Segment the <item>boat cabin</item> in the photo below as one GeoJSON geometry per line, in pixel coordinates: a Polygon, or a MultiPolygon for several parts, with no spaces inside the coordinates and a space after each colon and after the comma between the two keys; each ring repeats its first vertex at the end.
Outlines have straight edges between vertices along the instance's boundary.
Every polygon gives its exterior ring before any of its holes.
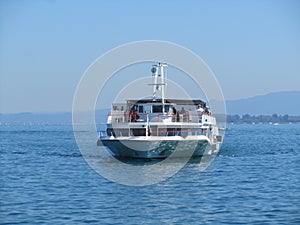
{"type": "Polygon", "coordinates": [[[144,100],[128,100],[126,104],[113,104],[112,109],[108,123],[141,122],[149,120],[157,122],[199,122],[199,113],[197,112],[197,108],[199,104],[205,105],[204,101],[198,100],[193,100],[189,101],[183,100],[168,100],[164,103],[160,100],[153,101],[152,99],[144,100]]]}
{"type": "Polygon", "coordinates": [[[112,104],[112,110],[108,118],[107,124],[112,124],[107,130],[107,133],[112,136],[148,136],[152,135],[157,136],[183,136],[204,134],[208,132],[209,126],[214,122],[210,116],[202,112],[197,111],[198,105],[205,105],[205,102],[198,100],[183,100],[169,99],[163,104],[162,100],[142,99],[144,100],[129,100],[124,104],[112,104]],[[203,126],[200,128],[194,128],[197,127],[203,126]]]}

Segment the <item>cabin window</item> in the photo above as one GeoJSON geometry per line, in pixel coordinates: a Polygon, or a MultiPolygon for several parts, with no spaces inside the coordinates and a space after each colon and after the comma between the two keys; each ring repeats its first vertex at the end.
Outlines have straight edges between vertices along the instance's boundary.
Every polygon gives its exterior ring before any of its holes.
{"type": "Polygon", "coordinates": [[[129,130],[127,129],[118,129],[108,128],[107,131],[106,130],[108,136],[120,137],[125,136],[129,136],[129,130]]]}
{"type": "Polygon", "coordinates": [[[167,112],[168,113],[170,109],[170,105],[165,105],[164,108],[165,112],[167,112]]]}
{"type": "Polygon", "coordinates": [[[142,128],[133,128],[135,129],[131,129],[131,132],[133,136],[146,136],[146,129],[142,128]]]}
{"type": "Polygon", "coordinates": [[[162,113],[163,109],[163,106],[161,105],[153,105],[153,113],[162,113]]]}
{"type": "Polygon", "coordinates": [[[151,105],[145,105],[144,107],[145,113],[151,113],[151,109],[152,109],[151,105]]]}
{"type": "Polygon", "coordinates": [[[167,134],[167,129],[165,128],[159,128],[158,131],[158,136],[166,136],[167,134]]]}
{"type": "Polygon", "coordinates": [[[195,129],[191,129],[192,134],[193,136],[196,135],[201,135],[201,132],[199,128],[193,128],[195,129]]]}
{"type": "Polygon", "coordinates": [[[176,129],[174,128],[167,128],[167,136],[175,136],[176,134],[176,129]]]}
{"type": "Polygon", "coordinates": [[[139,105],[138,109],[139,113],[144,113],[144,106],[143,105],[139,105]]]}

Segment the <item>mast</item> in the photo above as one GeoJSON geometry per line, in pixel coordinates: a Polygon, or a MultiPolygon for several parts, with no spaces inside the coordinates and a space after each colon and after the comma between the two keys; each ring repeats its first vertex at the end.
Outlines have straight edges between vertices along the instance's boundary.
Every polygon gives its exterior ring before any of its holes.
{"type": "MultiPolygon", "coordinates": [[[[159,65],[161,72],[161,90],[162,104],[164,105],[165,103],[165,84],[164,71],[164,67],[168,66],[167,65],[162,63],[159,63],[159,65]]],[[[163,108],[163,114],[164,112],[164,107],[163,108]]]]}
{"type": "Polygon", "coordinates": [[[153,88],[153,97],[152,95],[153,101],[157,98],[156,97],[157,91],[159,90],[158,79],[158,68],[157,70],[158,66],[157,65],[153,65],[153,66],[151,70],[153,78],[153,84],[152,82],[153,88]]]}
{"type": "MultiPolygon", "coordinates": [[[[162,104],[164,105],[165,103],[165,84],[166,86],[165,79],[165,74],[164,67],[168,67],[166,63],[158,63],[157,65],[153,65],[153,66],[151,70],[153,78],[153,99],[154,101],[159,90],[161,92],[162,104]],[[159,79],[160,76],[160,81],[159,79]]],[[[163,113],[164,111],[164,107],[163,108],[163,113]]]]}

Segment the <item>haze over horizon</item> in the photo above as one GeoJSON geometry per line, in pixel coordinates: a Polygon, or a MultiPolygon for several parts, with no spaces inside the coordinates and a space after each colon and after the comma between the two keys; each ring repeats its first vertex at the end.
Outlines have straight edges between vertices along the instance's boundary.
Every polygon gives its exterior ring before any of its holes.
{"type": "MultiPolygon", "coordinates": [[[[31,0],[17,1],[1,0],[0,8],[0,113],[37,112],[68,112],[72,110],[73,98],[77,85],[88,66],[97,58],[114,47],[130,42],[148,40],[157,40],[173,42],[189,49],[202,58],[214,73],[222,89],[226,100],[233,100],[249,98],[270,93],[286,91],[300,91],[300,2],[295,0],[237,1],[230,0],[226,1],[159,1],[143,2],[131,0],[127,1],[37,1],[31,0]]],[[[188,86],[187,80],[178,80],[184,85],[188,86]]],[[[148,68],[143,74],[147,74],[148,68]]]]}

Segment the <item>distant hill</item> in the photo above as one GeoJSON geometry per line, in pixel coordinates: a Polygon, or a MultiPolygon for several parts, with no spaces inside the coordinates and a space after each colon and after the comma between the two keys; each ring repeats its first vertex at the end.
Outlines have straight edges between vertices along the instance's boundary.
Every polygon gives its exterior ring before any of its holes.
{"type": "MultiPolygon", "coordinates": [[[[72,124],[72,114],[71,112],[59,113],[33,113],[27,112],[25,113],[20,113],[4,114],[0,114],[0,123],[3,124],[19,125],[26,124],[51,124],[62,125],[60,124],[67,125],[72,124]]],[[[104,123],[106,122],[106,118],[109,111],[109,109],[105,109],[101,110],[96,110],[95,114],[96,122],[97,123],[104,123]]]]}
{"type": "Polygon", "coordinates": [[[284,114],[293,115],[300,115],[300,91],[292,91],[288,92],[277,92],[268,94],[244,99],[236,100],[232,100],[226,101],[227,114],[232,115],[237,114],[241,115],[245,114],[256,115],[268,115],[277,114],[286,115],[284,114]]]}
{"type": "MultiPolygon", "coordinates": [[[[253,97],[245,99],[235,100],[226,101],[227,115],[243,115],[247,114],[252,115],[271,115],[276,114],[281,115],[300,116],[300,91],[293,91],[289,92],[279,92],[258,96],[253,97]]],[[[26,113],[4,114],[0,114],[0,124],[68,124],[72,124],[72,112],[67,112],[65,113],[26,113]]],[[[95,111],[96,124],[106,123],[106,119],[109,109],[104,109],[95,111]]]]}

